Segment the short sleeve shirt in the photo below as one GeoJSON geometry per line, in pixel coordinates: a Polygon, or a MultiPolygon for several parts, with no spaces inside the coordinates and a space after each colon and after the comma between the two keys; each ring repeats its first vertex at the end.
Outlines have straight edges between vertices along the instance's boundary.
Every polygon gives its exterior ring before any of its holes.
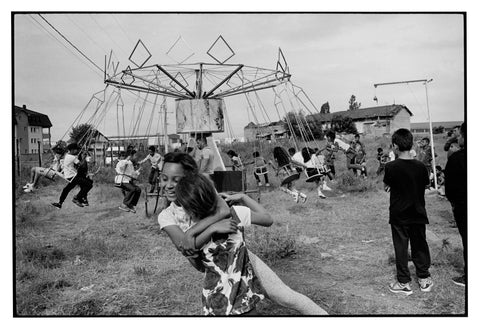
{"type": "Polygon", "coordinates": [[[64,169],[64,176],[67,180],[73,177],[77,174],[77,169],[76,171],[75,165],[79,163],[77,156],[69,154],[66,154],[64,158],[64,165],[63,163],[64,169]]]}
{"type": "Polygon", "coordinates": [[[425,188],[429,183],[429,178],[427,169],[420,161],[412,159],[397,159],[385,165],[385,170],[384,183],[390,186],[390,196],[389,219],[390,224],[404,225],[411,224],[427,224],[428,220],[425,205],[425,201],[424,196],[425,192],[425,188]]]}
{"type": "Polygon", "coordinates": [[[204,162],[206,162],[206,166],[204,168],[204,172],[202,173],[209,174],[213,174],[214,172],[214,168],[213,164],[214,160],[213,151],[208,147],[206,147],[201,150],[200,151],[200,158],[203,166],[204,162]]]}

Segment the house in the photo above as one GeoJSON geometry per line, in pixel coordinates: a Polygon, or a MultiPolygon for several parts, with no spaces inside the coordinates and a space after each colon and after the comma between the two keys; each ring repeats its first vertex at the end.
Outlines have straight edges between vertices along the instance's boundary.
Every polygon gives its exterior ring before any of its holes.
{"type": "Polygon", "coordinates": [[[322,130],[329,130],[332,120],[335,116],[339,115],[352,118],[353,121],[359,133],[367,135],[379,136],[385,134],[391,134],[399,128],[411,129],[410,117],[413,116],[412,112],[404,105],[386,105],[366,108],[362,108],[355,110],[351,110],[321,114],[320,113],[306,116],[307,120],[312,120],[322,127],[322,130]]]}
{"type": "Polygon", "coordinates": [[[27,109],[25,104],[22,107],[16,106],[13,107],[14,138],[16,143],[15,152],[16,155],[18,150],[20,155],[42,153],[51,148],[51,137],[50,130],[52,124],[48,116],[44,114],[27,109]]]}
{"type": "MultiPolygon", "coordinates": [[[[451,130],[453,130],[454,127],[459,126],[464,122],[461,121],[446,121],[442,122],[432,122],[432,129],[435,133],[435,129],[437,128],[443,127],[443,131],[438,133],[440,133],[447,132],[451,130]]],[[[422,134],[429,133],[430,129],[429,122],[421,122],[417,123],[411,123],[411,132],[414,134],[422,134]]]]}
{"type": "MultiPolygon", "coordinates": [[[[163,147],[165,139],[164,135],[158,134],[154,134],[150,135],[146,135],[124,136],[108,136],[109,145],[113,147],[133,145],[139,151],[146,151],[149,146],[155,146],[159,149],[163,147]]],[[[182,141],[180,135],[176,134],[167,134],[168,144],[171,149],[182,141]]]]}
{"type": "Polygon", "coordinates": [[[284,138],[288,136],[288,131],[285,129],[286,125],[284,121],[279,121],[275,122],[259,124],[255,124],[251,122],[246,126],[244,128],[244,137],[246,141],[254,141],[257,139],[274,140],[284,138]]]}

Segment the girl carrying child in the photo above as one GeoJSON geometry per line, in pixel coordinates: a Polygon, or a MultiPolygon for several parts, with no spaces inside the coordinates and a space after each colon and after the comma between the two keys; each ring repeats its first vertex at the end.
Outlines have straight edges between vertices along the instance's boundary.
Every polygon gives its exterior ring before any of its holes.
{"type": "MultiPolygon", "coordinates": [[[[191,219],[186,213],[183,207],[178,205],[176,188],[182,177],[198,174],[198,167],[193,158],[186,153],[169,153],[165,155],[163,167],[160,178],[160,182],[170,205],[159,214],[158,221],[161,229],[167,233],[173,244],[187,256],[194,256],[194,248],[200,244],[205,238],[210,239],[213,230],[220,234],[222,227],[227,234],[232,227],[230,219],[222,220],[232,215],[226,202],[231,200],[242,201],[246,204],[255,202],[244,194],[226,197],[225,200],[217,195],[217,205],[212,214],[196,224],[192,226],[191,219]],[[216,224],[216,228],[211,225],[216,224]]],[[[257,276],[267,296],[275,302],[283,306],[294,309],[305,315],[327,315],[324,310],[307,297],[293,290],[282,282],[280,278],[261,260],[248,249],[248,255],[254,272],[257,276]]],[[[236,232],[236,225],[233,225],[233,232],[236,232]]],[[[188,259],[195,263],[195,259],[188,259]]]]}

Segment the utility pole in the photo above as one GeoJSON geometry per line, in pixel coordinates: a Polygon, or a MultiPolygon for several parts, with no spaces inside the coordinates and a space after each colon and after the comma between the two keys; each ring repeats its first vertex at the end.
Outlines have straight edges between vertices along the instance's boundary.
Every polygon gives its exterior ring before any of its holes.
{"type": "Polygon", "coordinates": [[[427,111],[429,124],[430,136],[431,144],[430,144],[432,156],[432,162],[435,190],[438,190],[436,170],[435,153],[434,148],[433,133],[432,124],[429,107],[428,93],[427,84],[433,81],[433,79],[421,79],[417,80],[413,80],[393,82],[381,83],[374,84],[375,89],[379,86],[401,84],[416,83],[420,82],[425,86],[426,100],[427,111]]]}

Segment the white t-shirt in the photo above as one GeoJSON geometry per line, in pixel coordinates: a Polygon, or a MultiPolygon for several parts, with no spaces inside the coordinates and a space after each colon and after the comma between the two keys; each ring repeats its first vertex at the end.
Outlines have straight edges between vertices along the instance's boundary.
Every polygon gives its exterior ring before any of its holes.
{"type": "MultiPolygon", "coordinates": [[[[171,203],[170,206],[165,209],[159,214],[158,218],[158,222],[160,226],[160,230],[168,226],[175,225],[179,226],[182,231],[186,232],[194,224],[181,206],[176,205],[175,203],[171,203]]],[[[242,206],[233,206],[234,211],[235,211],[240,221],[239,226],[247,227],[251,225],[251,211],[248,207],[242,206]]]]}
{"type": "Polygon", "coordinates": [[[64,158],[63,167],[63,171],[65,179],[70,179],[74,177],[77,173],[77,171],[75,167],[75,165],[79,163],[78,157],[75,155],[69,154],[67,153],[64,158]]]}
{"type": "Polygon", "coordinates": [[[305,164],[304,161],[301,151],[300,151],[296,153],[291,157],[293,160],[302,164],[305,164]]]}
{"type": "Polygon", "coordinates": [[[202,173],[203,174],[213,174],[214,170],[213,166],[214,158],[213,152],[209,147],[205,147],[201,150],[199,150],[200,154],[201,165],[204,169],[202,173]]]}
{"type": "Polygon", "coordinates": [[[339,147],[345,151],[347,151],[350,147],[350,145],[341,140],[337,138],[334,141],[334,143],[338,145],[339,147]]]}
{"type": "Polygon", "coordinates": [[[150,160],[152,169],[153,168],[159,168],[159,164],[161,164],[162,158],[162,156],[158,153],[154,153],[154,155],[153,156],[149,154],[146,157],[146,158],[139,162],[141,164],[147,161],[148,160],[150,160]]]}
{"type": "Polygon", "coordinates": [[[138,173],[134,168],[133,163],[130,161],[132,160],[122,159],[117,164],[115,169],[118,175],[115,178],[115,183],[128,183],[134,178],[138,177],[138,173]]]}

